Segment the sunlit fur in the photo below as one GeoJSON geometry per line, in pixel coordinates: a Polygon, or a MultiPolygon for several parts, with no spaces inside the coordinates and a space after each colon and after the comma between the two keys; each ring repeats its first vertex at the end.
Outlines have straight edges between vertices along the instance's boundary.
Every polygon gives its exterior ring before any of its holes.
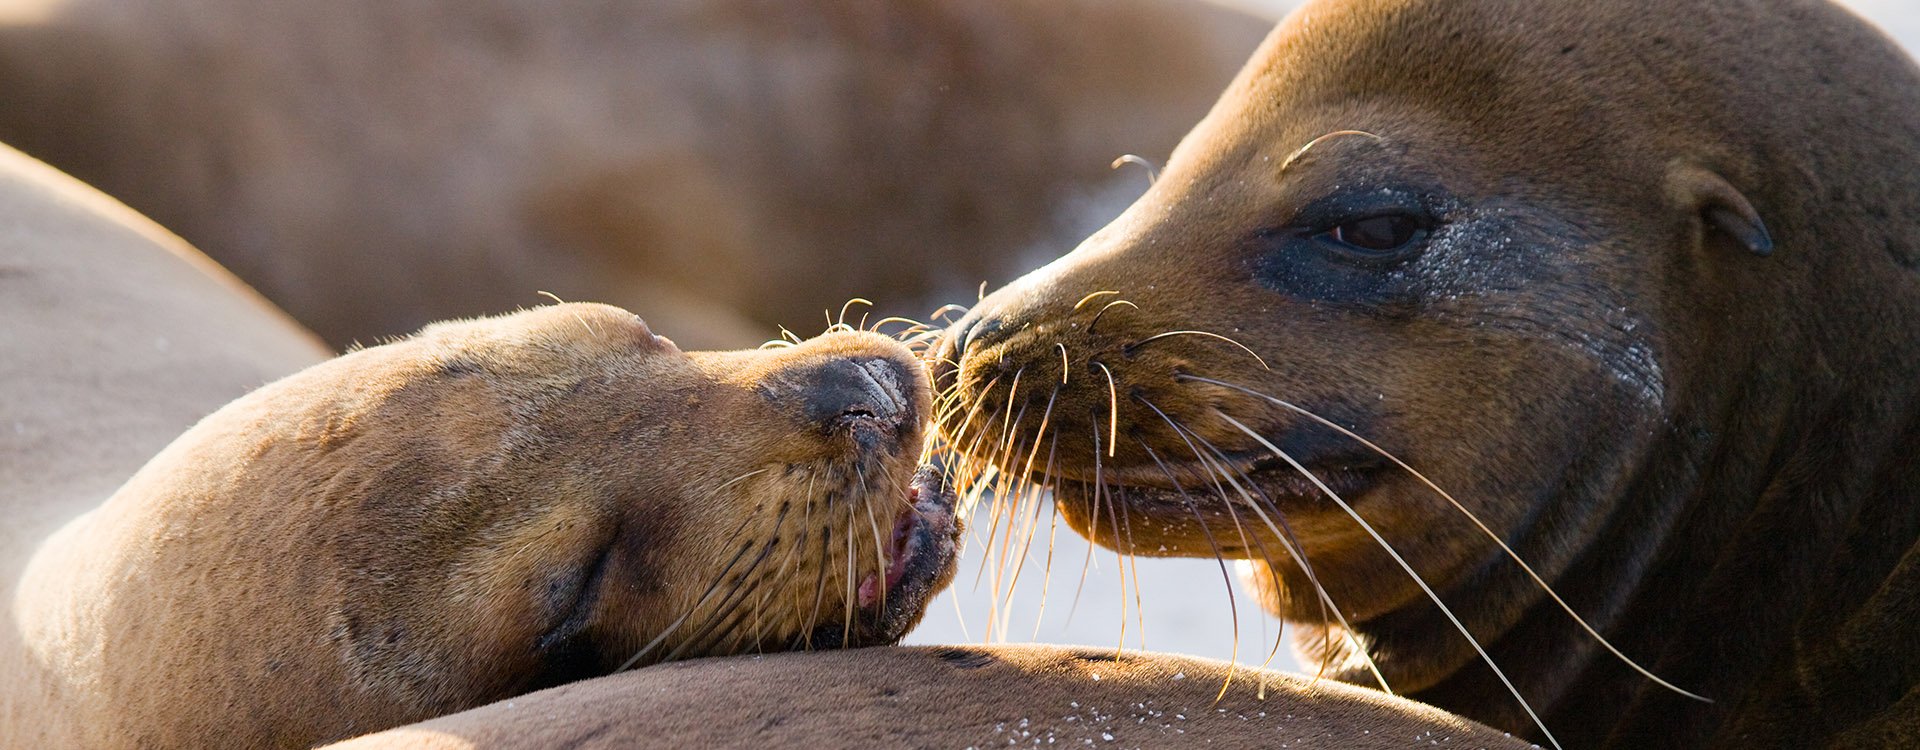
{"type": "Polygon", "coordinates": [[[1900,698],[1916,686],[1916,580],[1900,563],[1920,534],[1917,409],[1909,375],[1919,363],[1920,74],[1893,44],[1839,9],[1806,1],[1563,3],[1498,0],[1332,0],[1307,6],[1281,25],[1134,207],[1068,255],[978,302],[934,348],[942,432],[965,472],[1011,488],[1048,484],[1064,521],[1096,542],[1130,554],[1248,558],[1265,604],[1290,621],[1308,667],[1414,696],[1548,743],[1576,747],[1806,746],[1834,740],[1920,741],[1900,698]],[[1413,253],[1379,260],[1338,254],[1315,222],[1358,205],[1384,205],[1433,219],[1413,253]]]}
{"type": "Polygon", "coordinates": [[[884,575],[895,523],[907,515],[931,397],[917,359],[889,337],[843,329],[787,348],[687,354],[618,307],[567,303],[501,317],[434,325],[413,337],[347,354],[278,381],[228,405],[176,440],[103,505],[56,533],[29,565],[13,609],[32,668],[5,681],[9,744],[24,746],[301,746],[456,711],[557,683],[662,660],[741,652],[892,642],[909,629],[951,573],[950,556],[864,607],[858,600],[861,579],[884,575]],[[823,365],[844,361],[896,368],[901,405],[893,420],[844,429],[807,413],[823,365]]]}

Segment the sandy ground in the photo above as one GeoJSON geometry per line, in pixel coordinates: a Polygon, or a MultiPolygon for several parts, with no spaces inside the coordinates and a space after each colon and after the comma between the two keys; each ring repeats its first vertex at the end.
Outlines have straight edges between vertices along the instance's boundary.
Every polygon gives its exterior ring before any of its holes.
{"type": "MultiPolygon", "coordinates": [[[[1042,512],[1034,542],[1026,547],[1027,563],[1004,610],[995,610],[993,565],[982,566],[986,523],[984,508],[976,522],[954,586],[935,601],[922,625],[907,637],[906,643],[927,644],[994,641],[1111,645],[1182,653],[1259,664],[1265,661],[1275,640],[1278,625],[1243,594],[1238,574],[1232,570],[1231,593],[1216,560],[1140,559],[1124,571],[1113,553],[1098,549],[1089,557],[1088,542],[1063,527],[1053,536],[1051,575],[1042,576],[1047,561],[1047,513],[1042,512]],[[1001,611],[1008,627],[989,627],[996,611],[1001,611]],[[1237,654],[1233,611],[1237,605],[1239,622],[1237,654]],[[1138,602],[1136,606],[1134,570],[1138,573],[1138,602]]],[[[1882,27],[1911,50],[1920,52],[1920,0],[1841,0],[1845,4],[1882,27]]],[[[1232,3],[1280,15],[1294,3],[1269,0],[1236,0],[1232,3]]],[[[1284,669],[1301,669],[1284,643],[1272,665],[1284,669]]]]}

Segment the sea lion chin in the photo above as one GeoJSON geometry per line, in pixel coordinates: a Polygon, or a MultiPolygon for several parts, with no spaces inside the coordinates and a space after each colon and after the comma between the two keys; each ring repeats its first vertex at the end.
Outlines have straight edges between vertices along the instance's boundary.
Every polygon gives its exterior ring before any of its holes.
{"type": "Polygon", "coordinates": [[[1332,1],[1305,6],[1272,35],[1135,206],[1069,254],[980,301],[944,338],[936,381],[955,398],[943,430],[978,463],[1044,446],[1030,478],[1051,485],[1066,521],[1098,543],[1137,553],[1250,558],[1269,607],[1297,624],[1295,646],[1345,680],[1377,684],[1513,731],[1573,747],[1811,746],[1913,726],[1901,703],[1920,672],[1885,667],[1920,660],[1913,607],[1884,600],[1916,583],[1900,562],[1920,537],[1920,507],[1894,500],[1919,490],[1920,406],[1908,381],[1920,358],[1920,74],[1892,42],[1837,7],[1804,1],[1543,3],[1495,0],[1332,1]],[[1885,684],[1863,692],[1861,673],[1885,684]]]}
{"type": "Polygon", "coordinates": [[[901,344],[873,333],[838,331],[787,348],[687,354],[618,307],[566,303],[498,317],[434,325],[407,339],[350,353],[272,383],[207,417],[156,457],[103,505],[53,535],[29,565],[14,607],[37,672],[15,689],[62,697],[41,707],[41,719],[80,746],[304,746],[457,711],[555,684],[667,660],[751,651],[892,644],[918,621],[928,600],[951,579],[959,523],[940,473],[919,465],[930,397],[920,362],[901,344]]]}

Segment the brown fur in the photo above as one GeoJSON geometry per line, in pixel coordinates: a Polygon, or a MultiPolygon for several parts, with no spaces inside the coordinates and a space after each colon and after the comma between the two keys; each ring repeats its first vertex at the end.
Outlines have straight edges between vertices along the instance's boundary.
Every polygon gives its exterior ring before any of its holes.
{"type": "MultiPolygon", "coordinates": [[[[195,420],[249,389],[326,357],[318,341],[185,243],[111,199],[13,150],[0,149],[0,277],[0,416],[0,593],[0,610],[11,614],[20,575],[30,553],[49,533],[98,502],[195,420]]],[[[31,672],[14,618],[7,617],[0,638],[0,745],[22,748],[51,717],[26,680],[31,672]]]]}
{"type": "Polygon", "coordinates": [[[436,325],[414,337],[320,363],[244,396],[198,422],[118,489],[134,458],[224,398],[321,357],[313,339],[173,237],[68,178],[9,151],[0,182],[0,212],[7,222],[8,358],[0,384],[11,423],[5,433],[7,627],[0,635],[0,745],[26,747],[299,746],[415,721],[638,662],[750,650],[890,642],[906,632],[950,574],[954,528],[938,504],[951,498],[913,479],[930,398],[917,360],[894,340],[844,331],[776,350],[685,354],[622,309],[560,304],[505,317],[436,325]],[[901,518],[927,533],[911,567],[880,601],[853,603],[901,518]],[[892,387],[885,398],[845,374],[863,363],[892,387]]]}
{"type": "MultiPolygon", "coordinates": [[[[0,395],[9,423],[0,435],[6,622],[0,638],[0,747],[296,746],[433,716],[609,668],[680,612],[696,613],[652,658],[790,645],[795,635],[818,647],[840,642],[845,580],[837,553],[777,558],[781,575],[727,621],[696,602],[736,543],[863,527],[861,500],[887,506],[912,455],[877,458],[871,492],[852,492],[831,431],[789,407],[821,391],[809,368],[854,357],[900,358],[893,343],[844,333],[775,352],[681,355],[625,312],[605,306],[562,305],[502,318],[437,326],[414,338],[335,359],[269,385],[205,418],[113,494],[139,462],[203,413],[258,383],[322,359],[313,339],[190,248],[120,205],[15,152],[0,153],[1,299],[6,317],[0,395]],[[607,574],[575,637],[554,645],[541,637],[582,565],[604,548],[607,574]],[[775,501],[806,505],[804,529],[768,517],[775,501]],[[823,627],[797,635],[805,623],[820,591],[823,627]],[[727,485],[752,465],[776,471],[727,485]]],[[[621,745],[769,741],[805,746],[849,745],[874,740],[959,745],[995,730],[1091,738],[1091,726],[1132,744],[1190,737],[1220,746],[1269,746],[1275,736],[1322,738],[1338,747],[1404,746],[1410,738],[1449,739],[1452,746],[1504,747],[1512,742],[1431,708],[1270,674],[1266,700],[1250,697],[1256,674],[1241,669],[1224,703],[1212,702],[1228,675],[1217,662],[1081,651],[851,649],[787,658],[707,660],[580,683],[364,741],[544,746],[585,735],[621,745]]],[[[936,554],[931,569],[892,592],[886,618],[860,617],[856,642],[886,641],[908,628],[952,568],[936,554]]],[[[915,419],[897,445],[917,444],[915,419]]],[[[909,391],[924,415],[923,383],[909,391]]]]}
{"type": "Polygon", "coordinates": [[[1920,350],[1920,72],[1891,42],[1842,10],[1814,1],[1547,3],[1521,0],[1329,0],[1301,9],[1270,38],[1139,203],[1072,253],[987,298],[948,336],[941,378],[960,396],[946,423],[957,443],[1004,432],[1014,404],[1031,413],[1011,434],[1059,458],[1037,479],[1054,484],[1067,520],[1100,543],[1140,553],[1254,558],[1272,608],[1297,624],[1296,646],[1349,681],[1372,682],[1357,641],[1396,690],[1515,732],[1539,730],[1411,578],[1337,505],[1228,417],[1295,457],[1349,502],[1441,595],[1566,747],[1709,747],[1910,746],[1920,742],[1920,503],[1920,405],[1913,382],[1920,350]],[[1361,443],[1265,399],[1192,378],[1226,381],[1304,408],[1371,439],[1445,487],[1627,655],[1714,703],[1695,702],[1652,683],[1600,649],[1464,514],[1361,443]],[[1332,229],[1395,213],[1427,231],[1399,252],[1368,257],[1336,242],[1332,229]],[[1347,624],[1330,615],[1290,546],[1296,542],[1347,624]],[[1034,432],[1046,399],[1057,398],[1049,436],[1034,432]]]}
{"type": "Polygon", "coordinates": [[[1429,707],[1336,683],[1243,668],[1232,673],[1220,662],[1187,657],[1039,646],[892,648],[683,662],[562,687],[333,746],[344,750],[387,748],[466,750],[471,748],[792,747],[821,748],[1103,747],[1320,748],[1347,750],[1426,747],[1519,749],[1527,744],[1429,707]]]}
{"type": "Polygon", "coordinates": [[[905,632],[951,571],[950,539],[944,568],[891,593],[896,601],[856,610],[852,596],[906,510],[927,402],[923,375],[904,347],[874,334],[835,333],[788,349],[685,355],[617,307],[561,304],[505,317],[437,325],[410,339],[338,357],[236,400],[184,434],[102,505],[50,538],[25,573],[14,613],[35,666],[13,689],[41,719],[15,729],[33,746],[297,746],[429,718],[559,682],[612,671],[662,637],[644,661],[838,642],[845,627],[855,643],[891,642],[905,632]],[[870,360],[893,361],[909,403],[873,435],[815,420],[808,410],[823,367],[870,360]]]}
{"type": "Polygon", "coordinates": [[[981,280],[1011,278],[1034,246],[1081,235],[1087,227],[1064,216],[1087,212],[1104,221],[1145,183],[1142,174],[1108,169],[1115,156],[1135,151],[1160,160],[1270,24],[1190,0],[1022,0],[1011,2],[773,0],[309,2],[305,0],[21,0],[16,22],[0,26],[0,85],[12,104],[0,113],[0,138],[73,173],[178,231],[337,345],[410,331],[429,321],[537,303],[536,290],[627,305],[692,348],[745,346],[773,337],[774,325],[815,326],[825,305],[868,295],[887,313],[923,316],[937,303],[972,294],[981,280]]]}

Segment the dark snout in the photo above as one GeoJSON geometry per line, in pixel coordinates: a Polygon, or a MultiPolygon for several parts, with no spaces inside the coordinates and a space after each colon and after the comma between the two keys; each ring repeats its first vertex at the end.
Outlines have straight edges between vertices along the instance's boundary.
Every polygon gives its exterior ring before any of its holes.
{"type": "Polygon", "coordinates": [[[918,419],[912,395],[913,376],[902,362],[880,357],[834,358],[789,375],[788,380],[798,391],[803,419],[827,431],[848,434],[864,449],[895,447],[903,434],[909,432],[918,419]]]}

